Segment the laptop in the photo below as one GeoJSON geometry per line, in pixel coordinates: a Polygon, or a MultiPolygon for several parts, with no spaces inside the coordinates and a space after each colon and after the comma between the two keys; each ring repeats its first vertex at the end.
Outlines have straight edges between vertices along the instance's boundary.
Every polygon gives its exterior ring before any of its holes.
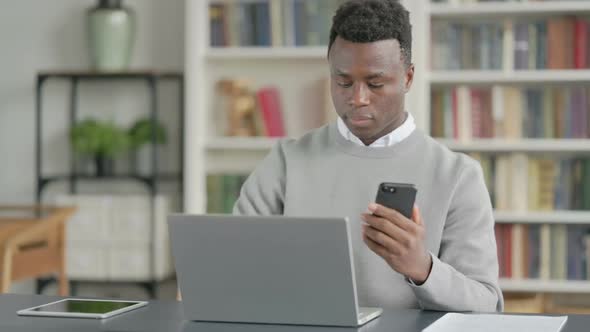
{"type": "Polygon", "coordinates": [[[186,319],[201,321],[338,326],[360,326],[379,316],[383,311],[379,308],[358,308],[349,226],[347,218],[314,218],[270,216],[198,215],[172,214],[168,218],[172,249],[186,319]]]}

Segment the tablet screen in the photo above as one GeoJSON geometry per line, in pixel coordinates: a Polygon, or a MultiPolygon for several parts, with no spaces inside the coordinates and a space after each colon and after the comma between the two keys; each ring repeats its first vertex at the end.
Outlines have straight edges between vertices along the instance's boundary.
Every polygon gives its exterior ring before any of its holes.
{"type": "Polygon", "coordinates": [[[32,309],[30,311],[39,312],[47,312],[70,313],[102,314],[105,314],[112,311],[128,307],[136,304],[139,302],[131,301],[112,301],[90,300],[78,300],[69,299],[32,309]]]}

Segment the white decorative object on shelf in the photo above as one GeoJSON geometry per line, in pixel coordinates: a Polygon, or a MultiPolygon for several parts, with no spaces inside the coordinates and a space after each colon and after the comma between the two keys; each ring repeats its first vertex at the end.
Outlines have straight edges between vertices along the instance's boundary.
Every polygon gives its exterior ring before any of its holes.
{"type": "Polygon", "coordinates": [[[166,220],[170,204],[169,199],[163,195],[156,195],[154,203],[154,222],[152,226],[150,196],[134,195],[61,195],[55,198],[58,205],[77,205],[78,211],[67,224],[66,243],[67,269],[68,277],[73,280],[105,281],[139,281],[162,280],[173,274],[173,267],[171,262],[166,220]],[[149,234],[153,225],[153,237],[149,234]]]}

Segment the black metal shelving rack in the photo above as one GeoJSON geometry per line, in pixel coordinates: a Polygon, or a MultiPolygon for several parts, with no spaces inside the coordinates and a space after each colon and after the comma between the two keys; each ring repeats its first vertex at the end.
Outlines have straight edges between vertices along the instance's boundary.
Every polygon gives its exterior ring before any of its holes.
{"type": "MultiPolygon", "coordinates": [[[[128,180],[137,181],[145,185],[150,195],[151,200],[150,243],[150,269],[152,276],[152,280],[141,283],[151,298],[155,298],[158,286],[155,277],[155,249],[154,245],[155,199],[158,189],[158,181],[178,181],[180,196],[180,209],[183,210],[182,201],[184,177],[184,75],[179,72],[167,72],[151,70],[143,71],[107,72],[77,71],[63,71],[41,72],[37,74],[36,86],[35,139],[36,174],[36,203],[41,204],[43,191],[49,184],[58,181],[68,181],[70,194],[76,194],[79,180],[128,180]],[[135,174],[120,174],[99,177],[91,175],[77,173],[77,163],[74,151],[70,143],[70,171],[62,175],[52,176],[43,176],[42,171],[42,126],[43,86],[50,80],[65,80],[70,83],[69,106],[69,117],[68,130],[74,126],[77,120],[78,106],[78,92],[79,84],[84,81],[106,81],[110,80],[141,81],[146,82],[149,93],[150,116],[154,129],[158,119],[158,85],[160,81],[176,81],[178,86],[179,118],[179,170],[173,174],[158,173],[158,154],[156,146],[156,130],[152,131],[151,143],[152,147],[151,160],[151,168],[152,172],[148,177],[135,174]]],[[[44,287],[55,279],[37,279],[37,293],[41,293],[44,287]]],[[[71,284],[72,294],[76,289],[76,282],[72,280],[71,284]]]]}

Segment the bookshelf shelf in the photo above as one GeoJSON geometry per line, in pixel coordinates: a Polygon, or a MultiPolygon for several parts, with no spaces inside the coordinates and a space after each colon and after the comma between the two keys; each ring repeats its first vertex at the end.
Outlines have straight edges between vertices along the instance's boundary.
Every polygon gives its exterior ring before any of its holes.
{"type": "MultiPolygon", "coordinates": [[[[590,139],[523,139],[515,140],[493,139],[476,139],[463,142],[461,141],[446,139],[436,139],[441,143],[445,145],[452,150],[460,152],[480,152],[503,153],[517,152],[538,153],[575,153],[590,154],[590,139]]],[[[206,150],[268,150],[277,142],[278,138],[260,137],[219,137],[208,140],[206,144],[206,150]]]]}
{"type": "Polygon", "coordinates": [[[488,16],[492,15],[503,16],[523,16],[543,14],[561,14],[573,13],[578,14],[581,12],[590,12],[590,4],[586,1],[559,1],[535,2],[532,6],[531,2],[526,1],[517,3],[501,3],[495,2],[468,4],[430,4],[430,14],[432,18],[460,18],[476,16],[488,16]]]}
{"type": "Polygon", "coordinates": [[[208,48],[206,54],[206,58],[210,60],[229,60],[233,59],[237,60],[252,59],[295,59],[299,60],[304,59],[326,59],[326,48],[324,45],[319,47],[217,47],[219,48],[212,47],[208,48]]]}
{"type": "Polygon", "coordinates": [[[552,223],[569,224],[590,224],[590,211],[532,211],[522,212],[500,211],[495,211],[494,214],[496,223],[506,223],[511,224],[515,223],[530,224],[552,223]]]}
{"type": "MultiPolygon", "coordinates": [[[[461,141],[446,139],[438,139],[439,142],[447,146],[449,149],[460,152],[494,152],[498,153],[517,152],[544,153],[586,153],[590,154],[590,140],[584,139],[524,139],[514,140],[492,139],[476,139],[463,142],[461,141]]],[[[268,150],[277,142],[278,138],[262,137],[218,137],[207,140],[206,147],[209,150],[268,150]]]]}
{"type": "Polygon", "coordinates": [[[278,140],[278,138],[260,137],[219,137],[209,140],[206,144],[207,150],[269,150],[278,140]]]}
{"type": "Polygon", "coordinates": [[[546,280],[520,279],[510,279],[502,278],[500,281],[500,286],[503,291],[508,292],[534,292],[557,293],[590,293],[590,281],[580,280],[554,280],[556,281],[546,280]]]}
{"type": "Polygon", "coordinates": [[[590,70],[586,69],[581,69],[577,70],[573,69],[571,70],[524,70],[498,71],[472,70],[450,71],[434,71],[430,73],[429,78],[431,84],[443,85],[466,84],[536,84],[559,83],[577,83],[590,82],[590,70]]]}
{"type": "Polygon", "coordinates": [[[526,152],[529,153],[563,153],[590,154],[590,139],[520,139],[516,140],[496,139],[475,139],[463,142],[461,141],[445,139],[439,139],[439,142],[443,143],[452,150],[462,152],[478,152],[501,153],[526,152]]]}

